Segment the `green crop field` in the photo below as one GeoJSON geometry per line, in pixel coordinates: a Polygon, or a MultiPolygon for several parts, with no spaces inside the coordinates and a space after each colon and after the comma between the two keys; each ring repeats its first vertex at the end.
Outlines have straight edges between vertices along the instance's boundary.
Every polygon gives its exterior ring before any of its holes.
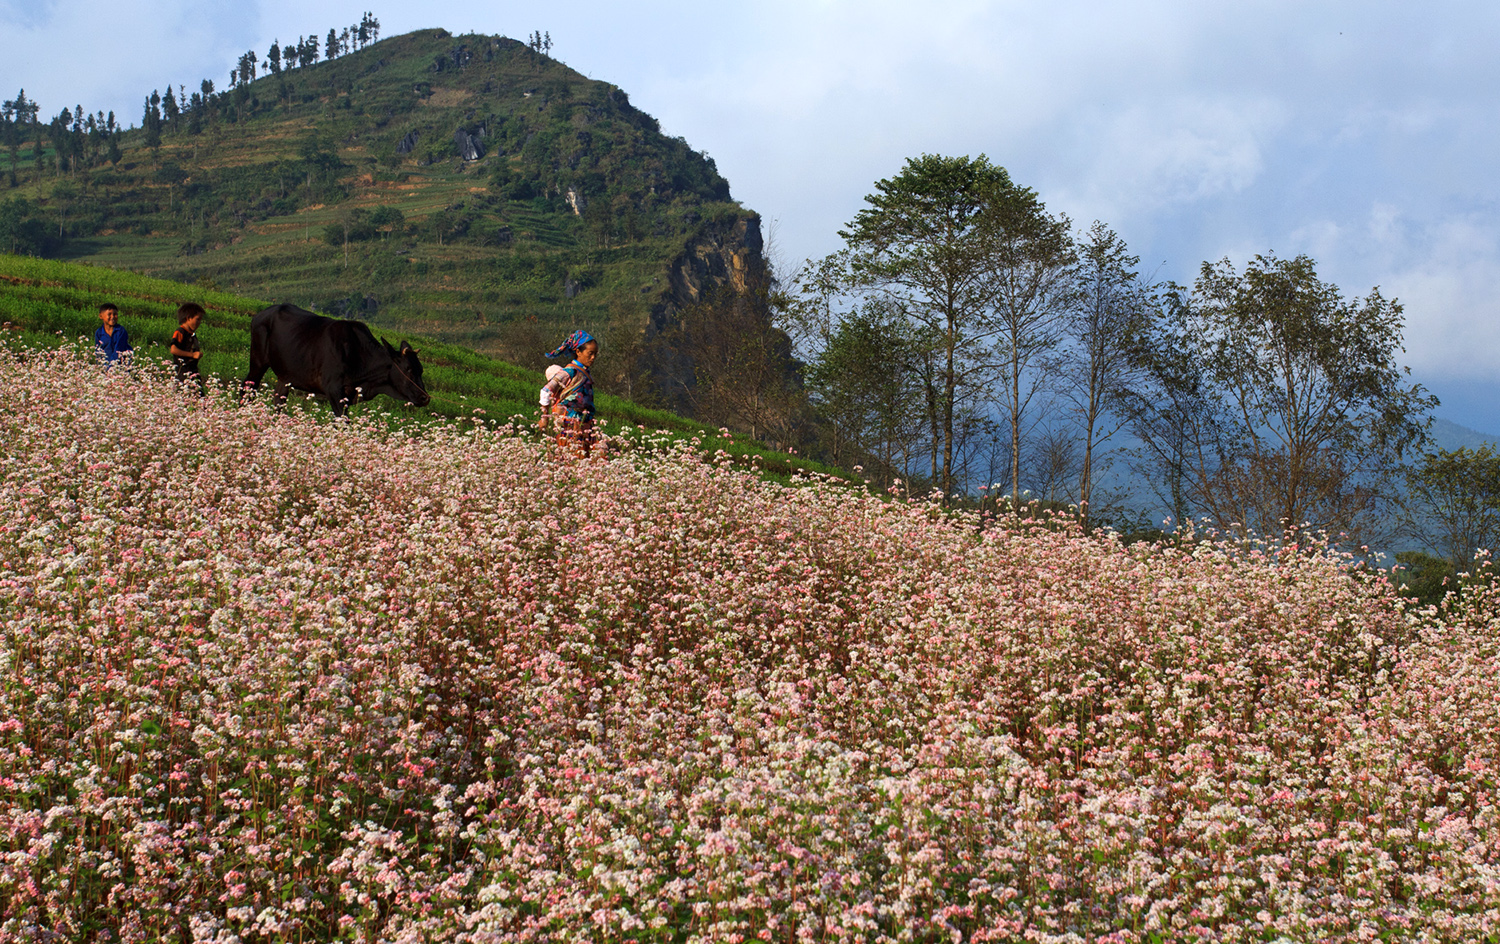
{"type": "MultiPolygon", "coordinates": [[[[110,300],[121,307],[121,324],[127,327],[138,358],[165,361],[171,336],[177,326],[176,309],[183,301],[196,301],[209,311],[199,335],[204,352],[201,364],[205,377],[216,378],[222,395],[231,397],[248,369],[251,316],[270,302],[105,267],[0,254],[0,322],[11,342],[43,347],[67,343],[92,344],[99,303],[110,300]]],[[[529,422],[537,415],[536,397],[543,379],[540,373],[505,362],[454,343],[376,329],[376,334],[391,341],[410,340],[419,350],[432,403],[413,417],[493,423],[529,422]]],[[[768,448],[740,435],[728,441],[717,431],[671,413],[651,409],[603,392],[598,397],[599,411],[606,433],[639,440],[645,430],[653,441],[695,438],[742,461],[754,462],[771,478],[787,478],[800,472],[844,476],[834,469],[768,448]]],[[[354,407],[358,410],[399,410],[386,399],[354,407]]],[[[325,405],[309,402],[295,407],[325,412],[325,405]]]]}

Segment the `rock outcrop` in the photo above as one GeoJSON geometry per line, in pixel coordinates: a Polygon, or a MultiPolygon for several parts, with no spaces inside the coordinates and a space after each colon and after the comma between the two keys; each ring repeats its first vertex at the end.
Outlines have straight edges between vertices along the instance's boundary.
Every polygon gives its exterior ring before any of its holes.
{"type": "Polygon", "coordinates": [[[727,288],[737,293],[758,292],[765,290],[768,277],[764,256],[759,214],[748,213],[743,216],[705,224],[688,242],[668,267],[668,286],[651,310],[648,338],[660,333],[679,321],[682,312],[703,301],[714,292],[727,288]]]}
{"type": "Polygon", "coordinates": [[[480,135],[472,134],[460,128],[454,135],[454,142],[460,156],[465,161],[470,162],[479,160],[485,155],[484,147],[480,135]]]}
{"type": "Polygon", "coordinates": [[[666,284],[652,308],[644,334],[644,353],[641,365],[655,389],[657,398],[666,406],[688,416],[694,413],[691,392],[697,382],[692,337],[724,336],[722,324],[717,331],[697,320],[727,316],[743,327],[746,313],[764,330],[772,331],[767,303],[770,275],[764,256],[759,215],[747,213],[704,223],[668,266],[666,284]]]}

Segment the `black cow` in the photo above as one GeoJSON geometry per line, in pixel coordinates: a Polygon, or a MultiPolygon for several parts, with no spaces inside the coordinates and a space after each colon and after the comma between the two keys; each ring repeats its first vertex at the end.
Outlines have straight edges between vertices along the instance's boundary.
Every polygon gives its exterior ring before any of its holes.
{"type": "Polygon", "coordinates": [[[385,341],[377,341],[368,327],[361,322],[326,318],[286,303],[266,308],[252,318],[250,368],[241,393],[259,388],[261,379],[269,368],[277,374],[276,399],[283,402],[289,387],[326,397],[335,415],[342,416],[349,405],[384,394],[423,407],[431,400],[422,384],[422,368],[415,350],[403,341],[399,350],[385,341]]]}

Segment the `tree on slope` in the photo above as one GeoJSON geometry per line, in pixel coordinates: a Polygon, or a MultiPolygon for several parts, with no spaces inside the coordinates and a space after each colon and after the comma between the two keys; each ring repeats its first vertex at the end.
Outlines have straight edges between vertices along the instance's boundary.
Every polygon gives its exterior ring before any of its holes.
{"type": "Polygon", "coordinates": [[[919,359],[921,346],[906,319],[877,298],[855,309],[837,325],[807,369],[808,393],[825,424],[827,443],[834,464],[847,467],[863,462],[882,487],[905,475],[925,444],[919,359]]]}
{"type": "Polygon", "coordinates": [[[1074,298],[1062,321],[1064,344],[1053,370],[1062,380],[1062,393],[1081,440],[1077,495],[1084,517],[1088,515],[1099,470],[1097,460],[1101,446],[1131,420],[1131,399],[1148,378],[1142,362],[1135,355],[1149,335],[1160,312],[1155,290],[1135,272],[1140,258],[1130,254],[1123,239],[1097,220],[1078,244],[1079,263],[1075,271],[1074,298]]]}
{"type": "Polygon", "coordinates": [[[1469,567],[1479,549],[1495,550],[1500,547],[1500,455],[1487,445],[1475,449],[1439,450],[1425,456],[1420,464],[1406,473],[1407,497],[1403,515],[1406,533],[1436,552],[1454,568],[1461,570],[1469,567]]]}
{"type": "Polygon", "coordinates": [[[1263,535],[1280,536],[1303,526],[1370,537],[1387,513],[1405,452],[1426,440],[1427,414],[1437,402],[1418,385],[1409,385],[1396,359],[1401,349],[1402,307],[1374,290],[1363,301],[1345,300],[1336,286],[1321,281],[1309,256],[1285,260],[1259,255],[1238,273],[1228,260],[1203,266],[1189,301],[1175,309],[1179,323],[1176,337],[1199,367],[1210,414],[1192,430],[1191,490],[1198,506],[1223,527],[1245,527],[1263,535]]]}
{"type": "Polygon", "coordinates": [[[19,164],[19,149],[27,138],[28,133],[35,133],[40,104],[27,99],[23,88],[13,100],[8,100],[3,103],[3,112],[5,119],[5,130],[4,143],[10,155],[10,167],[13,172],[19,164]]]}
{"type": "Polygon", "coordinates": [[[926,155],[908,160],[898,176],[877,182],[868,206],[841,234],[847,248],[824,262],[821,290],[877,297],[912,321],[915,335],[929,340],[923,355],[930,367],[926,391],[933,428],[933,479],[944,495],[953,492],[959,477],[957,462],[959,423],[966,403],[988,388],[998,362],[1024,372],[1037,334],[1034,315],[1054,302],[1051,266],[1067,260],[1069,243],[1065,222],[1048,216],[1034,192],[1013,183],[1005,169],[978,158],[926,155]]]}

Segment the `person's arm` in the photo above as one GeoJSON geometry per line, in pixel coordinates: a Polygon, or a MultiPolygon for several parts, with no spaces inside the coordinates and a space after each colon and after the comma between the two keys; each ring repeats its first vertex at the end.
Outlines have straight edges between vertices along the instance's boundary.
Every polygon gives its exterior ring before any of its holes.
{"type": "Polygon", "coordinates": [[[134,349],[130,342],[128,332],[123,326],[117,325],[115,330],[120,334],[117,350],[121,353],[130,352],[134,349]]]}
{"type": "Polygon", "coordinates": [[[170,342],[170,352],[173,356],[198,360],[201,358],[201,350],[195,351],[188,350],[179,346],[178,343],[181,333],[180,330],[174,333],[170,342]]]}

